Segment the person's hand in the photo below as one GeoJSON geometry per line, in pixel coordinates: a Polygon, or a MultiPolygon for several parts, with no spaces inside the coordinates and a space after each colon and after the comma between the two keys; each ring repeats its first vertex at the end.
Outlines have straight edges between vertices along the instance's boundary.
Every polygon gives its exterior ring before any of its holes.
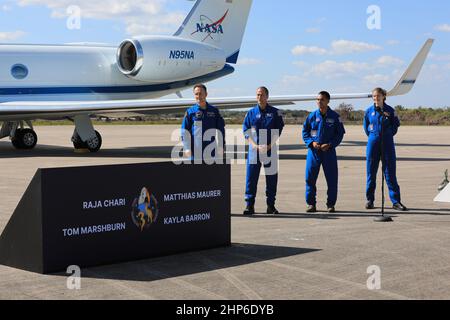
{"type": "Polygon", "coordinates": [[[191,150],[185,150],[184,152],[184,156],[187,158],[191,158],[192,154],[191,150]]]}
{"type": "Polygon", "coordinates": [[[330,144],[325,144],[320,147],[323,152],[326,152],[330,150],[331,146],[330,144]]]}
{"type": "Polygon", "coordinates": [[[312,145],[313,149],[317,150],[321,149],[321,145],[316,142],[313,142],[312,145]]]}
{"type": "Polygon", "coordinates": [[[258,148],[259,152],[262,153],[266,153],[269,149],[270,148],[266,145],[259,145],[258,148]]]}

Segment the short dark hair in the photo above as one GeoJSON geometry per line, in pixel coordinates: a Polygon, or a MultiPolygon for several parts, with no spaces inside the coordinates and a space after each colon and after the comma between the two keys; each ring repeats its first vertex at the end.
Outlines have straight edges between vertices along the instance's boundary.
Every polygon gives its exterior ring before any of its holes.
{"type": "Polygon", "coordinates": [[[331,96],[329,92],[325,91],[321,91],[320,93],[319,91],[319,95],[321,95],[325,97],[330,101],[331,100],[331,96]]]}
{"type": "Polygon", "coordinates": [[[259,87],[257,90],[261,89],[262,90],[266,93],[267,96],[269,96],[269,91],[267,87],[263,86],[259,87]]]}
{"type": "Polygon", "coordinates": [[[205,90],[206,93],[207,91],[207,87],[203,84],[197,84],[193,87],[193,91],[195,91],[196,88],[201,88],[205,90]]]}

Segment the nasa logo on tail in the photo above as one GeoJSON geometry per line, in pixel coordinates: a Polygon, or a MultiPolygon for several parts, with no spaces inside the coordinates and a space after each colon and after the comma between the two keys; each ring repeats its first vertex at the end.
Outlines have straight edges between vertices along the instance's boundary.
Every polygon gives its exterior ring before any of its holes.
{"type": "Polygon", "coordinates": [[[158,202],[155,196],[149,192],[147,188],[143,187],[141,191],[139,198],[135,198],[132,204],[132,208],[131,217],[134,224],[139,228],[141,232],[148,228],[157,221],[158,216],[159,212],[158,202]]]}
{"type": "Polygon", "coordinates": [[[227,10],[223,16],[215,22],[211,19],[205,15],[200,15],[199,21],[196,25],[196,30],[190,34],[193,36],[196,34],[202,34],[202,35],[206,34],[206,36],[200,41],[204,42],[209,38],[213,40],[217,40],[216,38],[222,34],[224,34],[223,22],[224,22],[228,14],[229,10],[227,10]]]}

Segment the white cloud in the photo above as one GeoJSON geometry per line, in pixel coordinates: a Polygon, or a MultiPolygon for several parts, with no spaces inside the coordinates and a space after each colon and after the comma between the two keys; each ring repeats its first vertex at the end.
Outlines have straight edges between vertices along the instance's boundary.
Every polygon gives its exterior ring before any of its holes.
{"type": "Polygon", "coordinates": [[[319,47],[313,46],[309,47],[301,45],[299,45],[295,47],[291,51],[293,55],[301,55],[308,54],[319,55],[323,55],[327,54],[327,50],[319,47]]]}
{"type": "Polygon", "coordinates": [[[151,23],[148,23],[146,18],[142,17],[129,17],[125,19],[127,25],[126,32],[131,35],[156,34],[164,33],[172,31],[175,32],[177,27],[181,24],[185,16],[184,14],[174,13],[168,13],[170,14],[158,15],[153,17],[151,23]]]}
{"type": "Polygon", "coordinates": [[[332,79],[339,78],[351,75],[358,75],[359,73],[368,71],[372,67],[367,63],[363,63],[351,61],[343,62],[339,62],[331,60],[328,60],[321,63],[315,65],[311,67],[309,71],[305,73],[306,76],[310,76],[321,77],[327,79],[332,79]]]}
{"type": "Polygon", "coordinates": [[[382,67],[394,66],[393,67],[399,66],[403,66],[404,65],[404,61],[398,58],[397,58],[390,56],[381,56],[377,61],[381,68],[382,67]]]}
{"type": "Polygon", "coordinates": [[[359,42],[346,40],[338,40],[332,42],[332,50],[333,54],[344,54],[359,53],[373,51],[383,49],[379,46],[363,42],[359,42]]]}
{"type": "Polygon", "coordinates": [[[13,10],[11,9],[13,8],[9,5],[7,4],[5,4],[0,7],[0,11],[5,11],[5,12],[13,10]]]}
{"type": "Polygon", "coordinates": [[[298,67],[301,68],[307,68],[309,66],[306,62],[302,61],[294,61],[293,64],[298,67]]]}
{"type": "Polygon", "coordinates": [[[375,74],[371,75],[364,76],[363,80],[367,83],[374,85],[378,85],[380,84],[389,82],[391,78],[389,75],[375,74]]]}
{"type": "Polygon", "coordinates": [[[399,45],[400,43],[400,41],[396,40],[391,40],[387,41],[387,44],[391,46],[399,45]]]}
{"type": "Polygon", "coordinates": [[[26,33],[22,31],[17,31],[13,32],[0,32],[0,41],[11,41],[16,40],[24,36],[26,33]]]}
{"type": "Polygon", "coordinates": [[[244,57],[238,59],[238,65],[242,66],[249,65],[259,65],[263,63],[263,61],[259,59],[254,58],[250,58],[244,57]]]}
{"type": "Polygon", "coordinates": [[[450,61],[450,54],[438,54],[430,53],[430,59],[431,59],[435,61],[450,61]]]}
{"type": "Polygon", "coordinates": [[[443,32],[450,32],[450,25],[448,24],[444,24],[440,25],[437,25],[435,28],[435,30],[443,32]]]}
{"type": "Polygon", "coordinates": [[[306,32],[309,33],[320,33],[321,31],[321,29],[319,28],[315,28],[314,27],[306,29],[306,32]]]}
{"type": "Polygon", "coordinates": [[[284,75],[281,81],[283,86],[296,86],[301,84],[305,84],[309,82],[309,80],[305,77],[300,76],[296,75],[284,75]]]}
{"type": "Polygon", "coordinates": [[[301,71],[302,76],[311,79],[326,79],[326,80],[350,77],[355,78],[359,78],[366,83],[372,84],[381,83],[385,83],[394,78],[398,78],[399,77],[398,73],[402,74],[404,63],[404,61],[398,58],[391,56],[381,56],[381,57],[371,62],[346,61],[342,62],[333,60],[330,59],[317,64],[311,65],[304,61],[294,61],[293,64],[298,67],[301,71]]]}
{"type": "Polygon", "coordinates": [[[376,45],[363,42],[359,42],[346,40],[336,40],[331,43],[331,49],[327,50],[327,49],[315,46],[310,46],[298,45],[291,50],[293,55],[303,55],[307,54],[318,55],[342,55],[356,53],[360,53],[378,50],[382,50],[382,47],[376,45]]]}
{"type": "Polygon", "coordinates": [[[124,21],[126,25],[126,30],[128,34],[136,35],[146,33],[146,34],[166,32],[174,32],[178,26],[182,23],[185,13],[167,13],[164,8],[167,0],[104,0],[99,2],[90,0],[17,0],[20,6],[42,5],[48,7],[51,11],[51,17],[63,19],[68,17],[67,8],[71,6],[78,6],[81,10],[81,18],[92,19],[112,19],[124,21]]]}

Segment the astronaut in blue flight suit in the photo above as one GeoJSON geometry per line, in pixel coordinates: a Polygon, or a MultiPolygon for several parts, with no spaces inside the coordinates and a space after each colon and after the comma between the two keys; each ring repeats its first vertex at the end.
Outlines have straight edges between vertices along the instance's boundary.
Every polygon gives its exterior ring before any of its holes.
{"type": "Polygon", "coordinates": [[[265,170],[266,180],[267,214],[278,214],[279,212],[275,207],[278,179],[278,160],[277,141],[281,135],[284,125],[284,121],[277,108],[272,107],[268,104],[269,92],[266,87],[259,87],[256,93],[257,105],[247,113],[243,125],[243,130],[245,137],[249,142],[247,162],[246,186],[245,199],[247,206],[243,215],[252,215],[256,212],[254,208],[258,182],[262,164],[265,170]]]}
{"type": "Polygon", "coordinates": [[[220,163],[223,158],[225,142],[225,123],[218,109],[211,105],[206,101],[207,95],[207,89],[205,85],[199,84],[194,87],[194,93],[197,104],[188,109],[183,120],[181,129],[184,153],[185,157],[196,163],[208,163],[206,164],[220,163]]]}
{"type": "Polygon", "coordinates": [[[337,201],[338,189],[338,167],[336,149],[342,141],[345,133],[344,126],[340,119],[339,115],[328,106],[330,99],[330,93],[323,91],[318,94],[317,103],[319,109],[309,115],[303,126],[303,139],[308,149],[306,172],[306,192],[307,212],[312,213],[317,211],[316,204],[316,195],[317,191],[316,184],[321,165],[323,167],[328,187],[328,197],[327,204],[328,212],[332,213],[335,212],[335,206],[337,201]]]}
{"type": "Polygon", "coordinates": [[[400,188],[397,181],[396,174],[396,156],[394,140],[394,136],[397,134],[400,123],[394,109],[385,103],[387,94],[385,90],[381,88],[376,88],[373,92],[373,96],[374,104],[368,108],[365,114],[363,127],[368,138],[367,151],[367,179],[366,194],[367,200],[366,209],[374,209],[375,192],[376,186],[377,173],[382,154],[381,145],[383,141],[384,169],[384,173],[389,190],[389,194],[395,210],[402,211],[407,211],[407,209],[401,202],[400,188]]]}

